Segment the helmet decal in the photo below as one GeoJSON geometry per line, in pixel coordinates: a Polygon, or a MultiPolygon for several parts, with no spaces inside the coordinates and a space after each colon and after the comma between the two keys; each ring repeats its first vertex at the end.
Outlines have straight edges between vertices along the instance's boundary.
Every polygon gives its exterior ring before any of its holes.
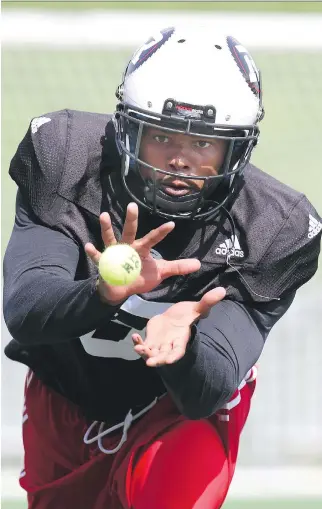
{"type": "Polygon", "coordinates": [[[137,69],[149,58],[170,38],[176,28],[172,27],[162,30],[153,35],[147,42],[136,51],[131,60],[127,68],[126,73],[128,75],[135,71],[137,69]]]}
{"type": "Polygon", "coordinates": [[[254,61],[249,53],[246,48],[239,43],[236,39],[231,36],[227,36],[227,42],[232,55],[242,74],[245,80],[252,91],[256,97],[259,97],[261,93],[260,86],[260,79],[259,72],[254,61]]]}

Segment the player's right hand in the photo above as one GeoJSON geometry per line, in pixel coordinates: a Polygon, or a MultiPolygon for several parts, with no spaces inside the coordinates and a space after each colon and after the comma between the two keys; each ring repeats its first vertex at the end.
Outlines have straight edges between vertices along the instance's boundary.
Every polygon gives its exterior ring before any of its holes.
{"type": "MultiPolygon", "coordinates": [[[[200,263],[198,259],[184,259],[169,261],[163,259],[157,260],[153,258],[150,252],[152,248],[166,237],[175,228],[175,223],[171,222],[165,223],[150,232],[140,239],[136,239],[138,224],[138,208],[137,204],[132,202],[128,205],[124,227],[122,235],[121,242],[129,244],[137,251],[140,256],[142,264],[141,272],[139,276],[133,283],[123,286],[112,286],[108,284],[100,278],[98,285],[98,291],[102,299],[107,303],[115,305],[125,300],[131,295],[149,292],[158,286],[163,280],[172,276],[177,276],[189,274],[200,270],[200,263]]],[[[114,233],[109,214],[105,212],[100,215],[100,220],[102,239],[106,248],[117,243],[114,233]]],[[[92,243],[85,244],[85,251],[95,264],[98,265],[101,254],[92,243]]]]}

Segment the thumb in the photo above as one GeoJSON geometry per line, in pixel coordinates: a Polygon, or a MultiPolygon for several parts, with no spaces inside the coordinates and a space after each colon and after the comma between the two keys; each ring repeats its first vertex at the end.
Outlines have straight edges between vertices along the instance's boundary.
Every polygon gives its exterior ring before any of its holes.
{"type": "Polygon", "coordinates": [[[175,276],[186,275],[199,270],[201,265],[199,260],[190,258],[192,259],[182,259],[170,261],[164,260],[158,260],[158,265],[160,272],[162,280],[170,277],[175,276]]]}
{"type": "Polygon", "coordinates": [[[94,263],[94,264],[98,265],[101,255],[101,254],[95,247],[92,243],[87,243],[85,246],[85,251],[86,253],[91,259],[94,263]]]}
{"type": "Polygon", "coordinates": [[[214,306],[224,298],[226,294],[226,289],[222,287],[218,287],[214,289],[207,292],[197,304],[196,309],[196,310],[202,317],[206,317],[209,313],[212,307],[214,306]]]}

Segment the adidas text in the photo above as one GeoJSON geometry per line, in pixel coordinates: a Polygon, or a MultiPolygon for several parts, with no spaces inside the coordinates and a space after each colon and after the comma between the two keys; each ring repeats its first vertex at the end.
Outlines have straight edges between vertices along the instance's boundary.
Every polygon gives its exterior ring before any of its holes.
{"type": "Polygon", "coordinates": [[[242,250],[233,248],[229,249],[226,247],[217,247],[215,253],[216,251],[216,254],[225,256],[228,254],[229,254],[234,257],[242,258],[244,257],[244,253],[242,250]]]}
{"type": "Polygon", "coordinates": [[[238,238],[236,236],[232,236],[230,239],[226,239],[225,242],[221,243],[215,250],[216,254],[224,256],[228,255],[231,257],[240,258],[244,258],[244,252],[241,248],[238,238]]]}

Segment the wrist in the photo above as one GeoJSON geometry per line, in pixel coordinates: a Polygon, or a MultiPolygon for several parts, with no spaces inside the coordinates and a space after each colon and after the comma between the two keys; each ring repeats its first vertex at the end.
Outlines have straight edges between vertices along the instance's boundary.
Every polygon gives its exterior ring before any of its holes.
{"type": "Polygon", "coordinates": [[[98,277],[95,283],[95,290],[101,302],[107,305],[114,307],[120,305],[124,300],[125,299],[121,300],[114,301],[109,298],[108,298],[107,294],[106,289],[107,284],[99,277],[98,277]]]}

